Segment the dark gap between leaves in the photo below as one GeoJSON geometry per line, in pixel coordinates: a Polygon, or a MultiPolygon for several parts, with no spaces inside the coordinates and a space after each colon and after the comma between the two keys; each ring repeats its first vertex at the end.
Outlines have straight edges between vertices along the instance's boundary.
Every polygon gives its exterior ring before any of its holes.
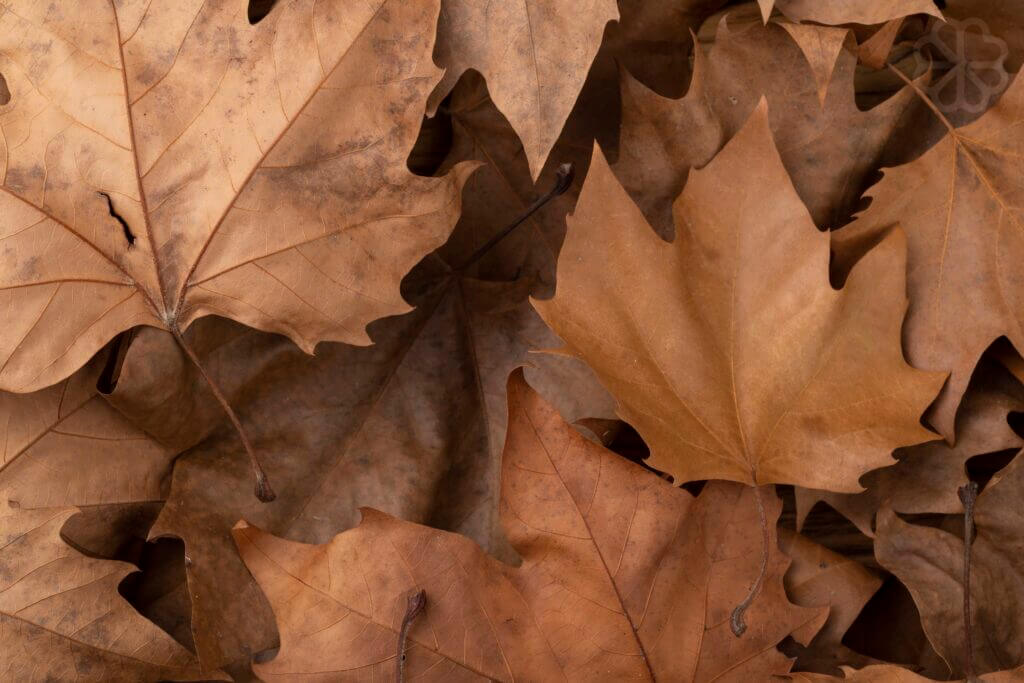
{"type": "Polygon", "coordinates": [[[0,75],[0,106],[8,104],[12,98],[5,78],[1,72],[0,75]]]}
{"type": "Polygon", "coordinates": [[[136,328],[132,328],[117,335],[108,345],[106,359],[103,369],[97,379],[96,386],[97,391],[106,395],[113,393],[116,388],[126,355],[134,338],[136,328]]]}
{"type": "Polygon", "coordinates": [[[842,639],[842,644],[861,654],[888,662],[897,663],[915,669],[923,653],[932,650],[921,625],[920,614],[907,588],[893,575],[889,575],[874,596],[870,599],[842,639]]]}
{"type": "Polygon", "coordinates": [[[432,176],[437,173],[448,156],[453,144],[453,128],[449,105],[452,94],[448,94],[441,103],[434,117],[424,116],[419,133],[406,161],[407,168],[413,173],[420,176],[432,176]]]}
{"type": "Polygon", "coordinates": [[[277,0],[249,0],[247,14],[250,25],[256,25],[268,15],[275,5],[277,0]]]}
{"type": "MultiPolygon", "coordinates": [[[[811,540],[833,551],[874,570],[881,569],[874,556],[873,542],[845,517],[825,502],[818,501],[808,514],[800,533],[811,540]]],[[[783,508],[778,525],[795,531],[795,502],[794,487],[790,485],[776,485],[776,491],[783,503],[783,508]]]]}
{"type": "MultiPolygon", "coordinates": [[[[1007,449],[1000,451],[974,456],[967,460],[966,469],[969,479],[977,483],[980,490],[984,490],[993,476],[1010,463],[1018,453],[1019,449],[1007,449]]],[[[1021,413],[1015,413],[1011,416],[1021,416],[1021,413]]]]}
{"type": "Polygon", "coordinates": [[[134,563],[139,567],[139,571],[127,575],[118,586],[119,593],[126,600],[143,616],[154,623],[184,647],[194,653],[195,647],[191,632],[191,609],[186,580],[185,547],[183,542],[176,538],[161,538],[143,544],[134,563]]]}

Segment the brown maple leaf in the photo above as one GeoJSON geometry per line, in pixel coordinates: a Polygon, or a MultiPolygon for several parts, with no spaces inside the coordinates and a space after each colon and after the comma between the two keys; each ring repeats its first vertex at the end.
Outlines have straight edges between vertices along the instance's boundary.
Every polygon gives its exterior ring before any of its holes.
{"type": "Polygon", "coordinates": [[[409,309],[397,291],[400,278],[425,254],[443,242],[458,216],[460,187],[470,169],[467,165],[443,178],[413,177],[404,164],[419,127],[425,100],[442,73],[431,62],[439,0],[412,3],[384,0],[342,7],[307,0],[279,5],[254,27],[246,20],[243,3],[199,3],[188,9],[173,3],[14,3],[2,14],[1,66],[12,97],[0,111],[2,157],[0,305],[8,314],[0,338],[0,389],[27,392],[66,378],[117,332],[142,323],[180,333],[199,317],[218,313],[260,329],[286,334],[308,353],[322,339],[368,344],[364,326],[374,319],[409,309]]]}
{"type": "MultiPolygon", "coordinates": [[[[1020,529],[1024,526],[1024,459],[1018,455],[1007,467],[997,473],[977,498],[973,515],[976,534],[971,545],[971,636],[975,671],[980,673],[1000,671],[1024,666],[1024,563],[1021,553],[1020,529]]],[[[964,676],[967,662],[964,617],[964,540],[943,530],[910,524],[901,520],[889,507],[879,510],[874,553],[880,563],[899,578],[909,589],[920,611],[925,633],[954,676],[964,676]]]]}
{"type": "MultiPolygon", "coordinates": [[[[753,488],[713,481],[697,498],[578,435],[515,373],[509,383],[509,429],[502,466],[502,516],[508,538],[523,558],[518,568],[495,561],[465,538],[405,522],[366,508],[360,526],[318,547],[283,540],[243,523],[234,532],[245,562],[271,600],[282,634],[282,648],[275,660],[255,667],[261,676],[298,675],[314,666],[318,669],[392,675],[399,631],[409,595],[424,589],[427,607],[408,631],[407,671],[432,680],[583,680],[623,678],[705,681],[721,676],[762,678],[788,670],[790,662],[772,647],[788,633],[802,640],[816,632],[824,617],[824,610],[799,608],[786,602],[781,579],[788,563],[777,549],[772,552],[763,601],[751,608],[749,631],[739,640],[729,632],[727,612],[746,590],[745,579],[761,559],[753,548],[760,533],[753,488]]],[[[770,496],[770,518],[779,516],[780,501],[770,496]]]]}
{"type": "Polygon", "coordinates": [[[895,224],[906,232],[910,305],[904,337],[908,359],[916,367],[950,373],[949,380],[928,415],[929,422],[952,443],[955,414],[978,359],[994,340],[1004,334],[1017,349],[1024,349],[1024,332],[1021,327],[1024,316],[1024,277],[1016,266],[1019,254],[1024,252],[1024,215],[1020,206],[1021,180],[1017,163],[1024,149],[1020,133],[1024,119],[1024,81],[1017,79],[992,109],[976,122],[961,128],[949,128],[947,136],[914,162],[886,170],[884,178],[870,190],[871,205],[855,222],[833,234],[837,271],[843,276],[852,263],[895,224]]]}
{"type": "Polygon", "coordinates": [[[664,99],[625,75],[622,80],[623,118],[621,138],[615,172],[660,235],[672,235],[671,203],[682,189],[690,169],[702,167],[745,123],[764,93],[769,103],[769,120],[784,165],[817,226],[834,227],[847,222],[901,119],[918,104],[912,91],[906,88],[872,110],[860,111],[854,100],[855,57],[849,51],[839,51],[824,104],[819,101],[819,86],[803,52],[780,25],[746,21],[740,9],[732,11],[718,23],[711,52],[705,56],[699,46],[695,51],[693,76],[688,94],[680,100],[664,99]]]}
{"type": "Polygon", "coordinates": [[[127,563],[93,559],[76,552],[60,539],[60,530],[65,521],[78,510],[66,507],[28,510],[8,501],[9,491],[0,491],[0,652],[0,679],[15,681],[87,680],[92,681],[187,680],[230,680],[217,670],[202,670],[195,657],[131,608],[117,593],[120,581],[134,569],[127,563]]]}
{"type": "Polygon", "coordinates": [[[466,70],[475,69],[484,76],[494,102],[521,138],[531,177],[537,180],[574,104],[601,43],[605,25],[619,17],[615,0],[587,0],[581,3],[563,4],[540,0],[522,0],[514,2],[481,3],[474,0],[444,0],[438,28],[436,62],[445,69],[444,76],[431,96],[429,109],[433,112],[466,70]]]}
{"type": "Polygon", "coordinates": [[[892,19],[919,13],[931,15],[941,18],[942,14],[932,0],[758,0],[766,24],[773,8],[776,8],[790,19],[799,22],[811,22],[830,25],[851,24],[871,25],[884,23],[892,19]]]}
{"type": "Polygon", "coordinates": [[[466,535],[505,560],[514,557],[499,530],[497,516],[498,467],[505,426],[505,381],[512,367],[531,361],[527,376],[572,419],[590,415],[612,416],[614,406],[585,366],[572,359],[527,356],[527,350],[559,343],[526,301],[531,282],[487,282],[456,276],[435,256],[411,274],[405,292],[418,308],[407,315],[378,321],[369,328],[376,345],[366,348],[325,343],[314,358],[305,355],[283,338],[261,334],[219,319],[197,324],[189,341],[239,412],[252,425],[251,436],[279,490],[274,504],[259,506],[245,492],[246,472],[237,439],[225,427],[219,407],[203,389],[203,380],[166,333],[151,330],[141,333],[126,357],[118,388],[109,398],[126,415],[184,453],[177,459],[168,500],[149,536],[176,536],[186,543],[194,639],[200,659],[208,666],[223,665],[275,644],[274,625],[268,606],[239,559],[229,530],[242,515],[278,535],[305,542],[323,542],[358,523],[357,507],[366,506],[466,535]]]}
{"type": "Polygon", "coordinates": [[[904,311],[903,240],[894,233],[859,264],[845,289],[836,292],[828,283],[829,237],[815,228],[786,174],[769,130],[767,106],[762,102],[747,124],[705,168],[693,172],[674,207],[677,235],[672,245],[659,240],[617,181],[597,148],[559,260],[556,296],[533,304],[567,345],[564,352],[585,359],[619,403],[619,415],[635,426],[651,448],[650,465],[673,476],[677,483],[712,478],[757,485],[774,482],[853,492],[861,490],[856,480],[863,472],[891,463],[892,448],[926,441],[932,435],[917,422],[943,377],[915,370],[903,360],[899,339],[904,311]]]}

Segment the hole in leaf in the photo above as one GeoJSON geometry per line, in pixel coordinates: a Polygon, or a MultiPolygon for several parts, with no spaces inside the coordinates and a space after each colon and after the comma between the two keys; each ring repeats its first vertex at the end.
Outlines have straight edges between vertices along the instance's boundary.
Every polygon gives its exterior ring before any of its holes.
{"type": "Polygon", "coordinates": [[[112,199],[109,194],[102,192],[97,192],[100,196],[106,199],[109,215],[115,219],[121,226],[126,240],[128,243],[129,247],[133,246],[136,238],[125,219],[118,213],[114,207],[112,199]]]}
{"type": "Polygon", "coordinates": [[[251,25],[256,25],[268,15],[273,8],[277,0],[249,0],[248,9],[248,20],[251,25]]]}
{"type": "Polygon", "coordinates": [[[6,80],[2,73],[0,73],[0,106],[8,104],[10,102],[11,96],[6,80]]]}

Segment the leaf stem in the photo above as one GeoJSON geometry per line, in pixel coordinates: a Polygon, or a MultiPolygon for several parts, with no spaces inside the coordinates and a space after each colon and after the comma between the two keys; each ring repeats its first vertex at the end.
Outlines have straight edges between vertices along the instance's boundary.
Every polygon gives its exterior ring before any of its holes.
{"type": "Polygon", "coordinates": [[[251,463],[255,480],[255,495],[261,502],[268,503],[277,498],[268,480],[245,432],[237,416],[217,384],[203,366],[194,351],[185,340],[182,333],[176,325],[171,327],[171,332],[183,350],[202,375],[216,399],[223,409],[237,432],[251,463]]]}
{"type": "Polygon", "coordinates": [[[965,635],[965,660],[964,669],[968,683],[976,680],[974,669],[973,647],[971,625],[971,604],[970,600],[971,590],[970,585],[971,552],[974,530],[974,508],[978,492],[978,486],[976,482],[971,481],[965,485],[958,488],[958,495],[964,507],[964,546],[963,569],[963,612],[965,635]]]}
{"type": "Polygon", "coordinates": [[[760,487],[755,485],[754,489],[762,533],[762,554],[760,570],[755,581],[751,587],[747,596],[734,609],[731,614],[730,623],[732,631],[736,637],[741,636],[747,628],[743,618],[746,610],[752,603],[760,591],[766,576],[770,546],[770,534],[764,504],[760,487]]]}
{"type": "Polygon", "coordinates": [[[414,620],[426,608],[426,595],[425,590],[420,590],[408,597],[406,614],[404,616],[398,638],[396,670],[396,679],[397,683],[404,683],[405,651],[405,644],[409,631],[414,620]]]}
{"type": "Polygon", "coordinates": [[[478,249],[461,265],[453,270],[462,271],[478,261],[491,249],[510,234],[528,218],[555,197],[565,193],[571,185],[574,177],[574,167],[572,163],[565,163],[558,166],[555,182],[551,189],[532,203],[507,226],[478,249]]]}

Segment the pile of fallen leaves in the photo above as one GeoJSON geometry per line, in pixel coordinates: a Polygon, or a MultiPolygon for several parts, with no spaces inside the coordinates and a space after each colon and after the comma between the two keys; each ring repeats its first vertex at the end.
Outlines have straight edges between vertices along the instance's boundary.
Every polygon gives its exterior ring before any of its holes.
{"type": "Polygon", "coordinates": [[[0,681],[310,680],[1024,681],[1024,419],[1024,80],[1024,3],[992,0],[492,0],[3,0],[0,20],[0,681]]]}

